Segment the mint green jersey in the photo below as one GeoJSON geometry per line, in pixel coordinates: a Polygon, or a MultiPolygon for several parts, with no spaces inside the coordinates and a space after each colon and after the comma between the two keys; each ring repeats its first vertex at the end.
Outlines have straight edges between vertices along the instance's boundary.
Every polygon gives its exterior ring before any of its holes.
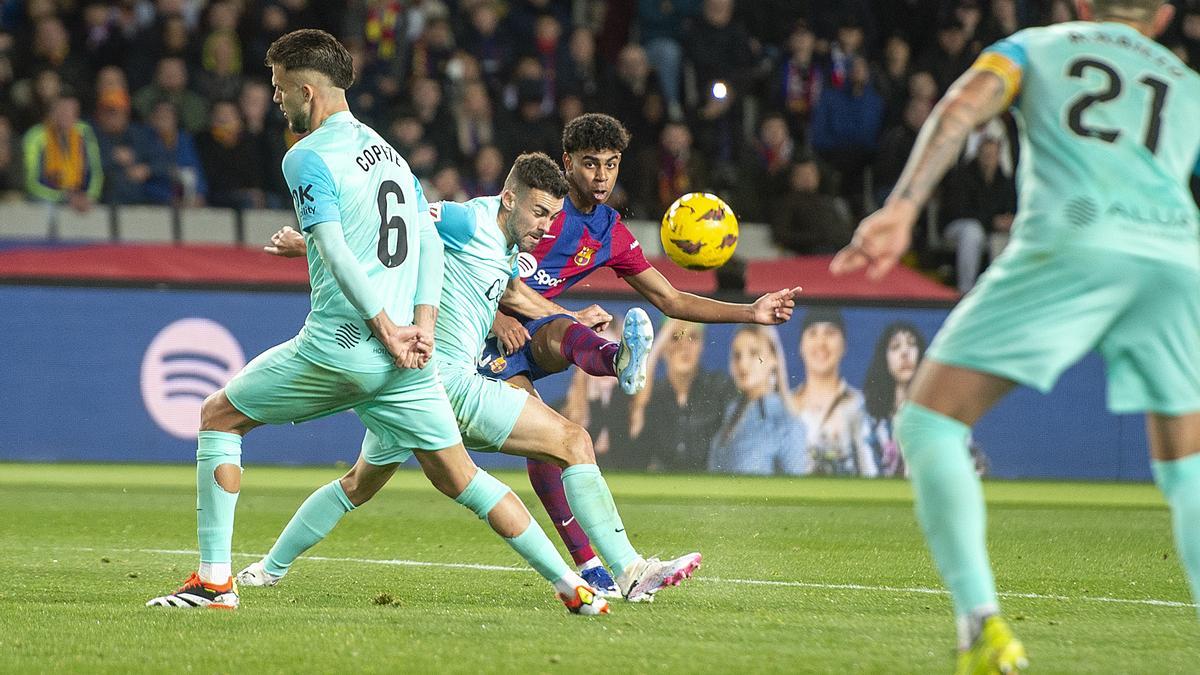
{"type": "Polygon", "coordinates": [[[1019,125],[1021,154],[1017,176],[1018,206],[1014,230],[1015,244],[1059,249],[1063,247],[1100,248],[1200,268],[1200,217],[1187,185],[1200,156],[1200,78],[1167,49],[1123,23],[1072,22],[1020,31],[988,48],[977,63],[996,72],[1017,88],[1013,109],[1019,125]],[[1010,62],[997,67],[997,55],[1010,62]]]}
{"type": "Polygon", "coordinates": [[[384,300],[384,310],[396,325],[411,324],[418,283],[418,262],[421,254],[419,230],[429,211],[421,188],[402,156],[368,126],[355,119],[349,112],[339,112],[326,119],[318,128],[294,145],[283,158],[283,172],[289,186],[301,229],[305,233],[311,288],[311,310],[299,335],[299,352],[316,362],[333,368],[361,372],[380,372],[393,368],[392,360],[337,285],[311,240],[311,228],[324,222],[340,222],[348,246],[372,285],[384,300]]]}
{"type": "Polygon", "coordinates": [[[445,265],[436,328],[435,358],[442,373],[462,370],[473,374],[486,337],[490,332],[500,300],[510,280],[516,276],[517,247],[509,245],[496,220],[500,207],[500,196],[477,198],[461,204],[453,202],[435,203],[431,210],[434,222],[445,247],[445,265]]]}

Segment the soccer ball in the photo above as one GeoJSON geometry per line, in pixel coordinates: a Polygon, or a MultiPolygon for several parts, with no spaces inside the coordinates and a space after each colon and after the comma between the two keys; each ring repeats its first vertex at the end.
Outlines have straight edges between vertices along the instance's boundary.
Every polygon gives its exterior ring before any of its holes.
{"type": "Polygon", "coordinates": [[[710,193],[688,193],[676,200],[667,211],[662,220],[660,236],[666,255],[679,266],[692,270],[704,270],[716,268],[726,263],[735,251],[739,234],[738,221],[731,208],[720,198],[710,193]]]}

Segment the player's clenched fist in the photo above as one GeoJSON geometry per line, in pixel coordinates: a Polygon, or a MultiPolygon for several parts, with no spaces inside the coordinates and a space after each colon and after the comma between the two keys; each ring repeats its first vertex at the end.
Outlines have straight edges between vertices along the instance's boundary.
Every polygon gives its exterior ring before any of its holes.
{"type": "Polygon", "coordinates": [[[578,322],[587,326],[598,332],[604,331],[612,320],[612,315],[598,305],[594,304],[574,314],[575,317],[578,322]]]}
{"type": "Polygon", "coordinates": [[[283,257],[301,257],[306,255],[306,247],[303,235],[292,227],[285,226],[272,235],[269,245],[263,247],[266,252],[283,257]]]}

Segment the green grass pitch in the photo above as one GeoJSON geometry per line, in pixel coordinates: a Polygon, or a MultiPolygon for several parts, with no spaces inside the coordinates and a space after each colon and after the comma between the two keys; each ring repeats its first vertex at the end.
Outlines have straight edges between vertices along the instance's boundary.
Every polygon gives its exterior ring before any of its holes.
{"type": "MultiPolygon", "coordinates": [[[[147,609],[144,600],[174,589],[195,565],[194,469],[182,466],[0,464],[0,672],[180,672],[588,672],[950,672],[953,642],[949,598],[943,594],[912,515],[909,488],[904,482],[614,474],[608,477],[635,545],[645,554],[676,555],[698,548],[706,559],[695,580],[663,591],[653,605],[614,604],[613,615],[593,618],[569,616],[538,577],[470,513],[436,493],[417,472],[401,472],[375,500],[353,514],[275,589],[242,589],[242,608],[235,612],[147,609]],[[513,569],[476,569],[462,564],[513,569]]],[[[1035,672],[1195,672],[1200,666],[1200,626],[1170,539],[1168,513],[1153,486],[1137,485],[992,482],[987,484],[992,555],[1006,613],[1029,649],[1035,672]]],[[[250,465],[245,474],[235,534],[235,570],[262,554],[308,492],[341,473],[337,468],[263,468],[250,465]]],[[[523,474],[499,472],[544,523],[551,529],[523,474]]]]}

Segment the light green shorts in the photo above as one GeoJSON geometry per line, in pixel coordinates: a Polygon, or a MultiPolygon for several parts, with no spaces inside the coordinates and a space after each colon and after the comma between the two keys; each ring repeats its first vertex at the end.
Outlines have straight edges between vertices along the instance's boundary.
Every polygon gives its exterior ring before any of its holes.
{"type": "Polygon", "coordinates": [[[226,385],[225,392],[233,406],[253,420],[270,424],[297,423],[353,409],[383,449],[440,449],[455,445],[461,440],[453,413],[434,365],[418,370],[394,369],[386,372],[364,373],[334,370],[313,362],[298,353],[296,338],[268,350],[251,361],[226,385]]]}
{"type": "Polygon", "coordinates": [[[1015,244],[990,267],[973,290],[952,311],[930,347],[928,356],[940,362],[998,375],[1047,393],[1064,370],[1096,348],[1106,360],[1109,408],[1116,413],[1146,411],[1172,415],[1200,411],[1200,273],[1185,266],[1105,250],[1076,248],[1058,252],[1015,244]]]}
{"type": "MultiPolygon", "coordinates": [[[[529,396],[525,390],[496,379],[483,376],[472,370],[455,369],[441,370],[441,377],[466,448],[476,451],[498,452],[510,435],[529,396]]],[[[412,451],[386,447],[369,428],[363,439],[362,452],[365,460],[373,466],[405,461],[412,456],[412,451]]]]}

